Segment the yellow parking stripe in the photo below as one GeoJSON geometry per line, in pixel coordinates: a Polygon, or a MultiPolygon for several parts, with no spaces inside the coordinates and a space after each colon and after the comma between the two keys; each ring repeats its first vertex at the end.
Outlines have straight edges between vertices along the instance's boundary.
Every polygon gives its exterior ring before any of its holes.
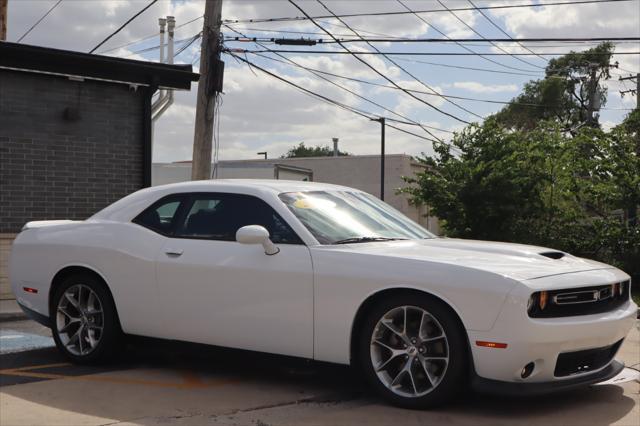
{"type": "Polygon", "coordinates": [[[42,369],[53,368],[68,366],[69,366],[73,365],[70,363],[57,363],[53,364],[48,364],[31,366],[25,367],[21,367],[13,369],[0,370],[0,373],[3,373],[5,371],[26,371],[42,369]]]}
{"type": "Polygon", "coordinates": [[[181,389],[190,389],[221,386],[228,384],[236,383],[238,380],[220,379],[205,382],[193,372],[188,371],[182,373],[183,378],[183,382],[169,382],[152,380],[128,378],[98,375],[91,375],[73,376],[67,375],[36,372],[32,370],[72,365],[68,363],[61,363],[59,364],[52,364],[0,370],[0,374],[13,376],[46,379],[75,380],[123,384],[143,385],[157,387],[171,387],[181,389]]]}

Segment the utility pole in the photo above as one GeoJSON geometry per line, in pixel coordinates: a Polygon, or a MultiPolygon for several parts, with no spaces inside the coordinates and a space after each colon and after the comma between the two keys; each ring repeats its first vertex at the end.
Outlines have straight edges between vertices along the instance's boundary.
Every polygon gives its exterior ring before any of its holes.
{"type": "Polygon", "coordinates": [[[0,41],[5,41],[7,34],[7,28],[8,0],[0,0],[0,41]]]}
{"type": "Polygon", "coordinates": [[[381,153],[380,174],[380,199],[384,202],[385,184],[385,120],[384,116],[379,118],[373,119],[370,120],[379,122],[381,125],[381,153]]]}
{"type": "Polygon", "coordinates": [[[596,101],[598,84],[597,77],[597,72],[598,64],[591,64],[590,66],[589,95],[589,99],[587,113],[586,121],[587,125],[594,127],[597,122],[594,116],[594,113],[597,107],[596,101]]]}
{"type": "Polygon", "coordinates": [[[222,0],[206,0],[205,7],[200,64],[200,78],[198,86],[192,162],[192,180],[211,179],[211,170],[213,127],[217,97],[221,87],[221,75],[217,85],[213,73],[220,73],[220,35],[222,0]]]}
{"type": "Polygon", "coordinates": [[[621,81],[632,80],[636,79],[636,89],[632,89],[621,91],[619,93],[623,96],[628,93],[637,95],[636,96],[636,101],[637,99],[636,107],[640,109],[640,97],[638,96],[638,92],[640,89],[640,73],[639,73],[635,76],[631,75],[627,77],[620,77],[619,80],[621,81]]]}

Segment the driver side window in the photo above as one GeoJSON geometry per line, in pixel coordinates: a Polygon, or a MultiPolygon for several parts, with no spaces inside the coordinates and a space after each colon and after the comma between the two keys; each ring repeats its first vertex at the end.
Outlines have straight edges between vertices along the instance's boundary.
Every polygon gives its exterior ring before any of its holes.
{"type": "Polygon", "coordinates": [[[175,237],[192,238],[228,241],[235,241],[235,236],[238,229],[248,225],[261,225],[268,230],[272,241],[277,244],[303,244],[297,235],[281,217],[264,201],[256,197],[242,194],[220,193],[210,193],[206,194],[193,194],[186,206],[184,218],[180,220],[176,227],[175,237]]]}

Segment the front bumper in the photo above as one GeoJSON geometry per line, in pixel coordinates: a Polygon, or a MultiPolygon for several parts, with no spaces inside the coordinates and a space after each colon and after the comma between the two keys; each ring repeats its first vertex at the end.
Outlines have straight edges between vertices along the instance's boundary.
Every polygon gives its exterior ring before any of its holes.
{"type": "MultiPolygon", "coordinates": [[[[491,331],[479,331],[467,330],[475,372],[478,377],[473,380],[477,387],[491,389],[509,384],[517,393],[523,393],[522,388],[531,386],[531,393],[540,393],[568,388],[606,380],[621,369],[621,364],[613,361],[572,374],[555,376],[559,354],[568,354],[564,358],[571,358],[571,353],[609,347],[623,340],[635,323],[638,308],[631,300],[614,310],[598,314],[556,318],[529,318],[526,312],[526,301],[532,289],[522,285],[514,288],[507,298],[491,331]],[[506,343],[507,348],[497,348],[478,346],[477,341],[506,343]],[[522,369],[529,363],[534,363],[534,370],[527,378],[521,378],[522,369]]],[[[594,285],[604,283],[600,278],[588,273],[576,273],[558,277],[551,277],[547,283],[535,283],[542,286],[546,284],[553,288],[564,286],[590,285],[589,279],[595,279],[594,285]]],[[[629,278],[623,272],[614,269],[606,271],[612,283],[629,278]]],[[[616,351],[616,347],[609,355],[612,361],[616,351]]]]}
{"type": "Polygon", "coordinates": [[[559,380],[548,382],[527,383],[523,382],[507,382],[488,379],[480,377],[476,375],[471,379],[471,385],[473,389],[480,392],[498,395],[521,396],[535,396],[558,392],[562,392],[581,387],[609,380],[619,374],[624,368],[624,364],[615,360],[601,370],[591,374],[584,374],[564,380],[559,380]]]}

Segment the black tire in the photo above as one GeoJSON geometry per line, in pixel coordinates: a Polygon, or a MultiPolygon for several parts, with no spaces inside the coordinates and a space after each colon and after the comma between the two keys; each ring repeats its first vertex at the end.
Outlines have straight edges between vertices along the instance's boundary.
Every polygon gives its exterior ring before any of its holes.
{"type": "Polygon", "coordinates": [[[74,363],[83,364],[95,364],[110,361],[120,348],[123,336],[114,302],[105,284],[100,279],[89,273],[79,273],[67,276],[56,289],[51,300],[50,313],[53,338],[59,350],[74,363]],[[97,298],[102,309],[101,323],[102,329],[100,337],[95,347],[85,354],[75,354],[63,344],[58,327],[58,307],[67,290],[77,285],[82,285],[92,290],[97,298]]]}
{"type": "MultiPolygon", "coordinates": [[[[468,338],[456,315],[449,307],[439,300],[428,295],[416,293],[398,293],[385,300],[381,301],[371,308],[367,313],[358,334],[356,361],[365,378],[378,394],[394,405],[405,408],[414,409],[425,409],[440,406],[452,400],[456,394],[463,394],[468,388],[468,338]],[[435,318],[445,333],[449,361],[437,385],[429,390],[425,395],[411,396],[398,395],[382,382],[375,370],[371,349],[371,343],[376,326],[383,316],[393,310],[404,306],[408,306],[422,309],[435,318]]],[[[401,358],[399,363],[403,362],[401,358]]]]}

